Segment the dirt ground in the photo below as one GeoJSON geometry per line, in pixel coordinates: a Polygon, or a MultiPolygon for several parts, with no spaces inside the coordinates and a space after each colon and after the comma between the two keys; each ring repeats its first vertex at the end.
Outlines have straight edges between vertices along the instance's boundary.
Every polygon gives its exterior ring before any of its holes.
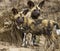
{"type": "Polygon", "coordinates": [[[20,47],[16,46],[13,44],[9,44],[8,42],[4,42],[0,41],[0,51],[54,51],[52,50],[56,51],[60,51],[60,36],[58,40],[59,42],[58,41],[59,45],[59,48],[58,49],[54,48],[53,50],[54,44],[51,44],[49,48],[46,49],[44,45],[42,45],[38,47],[34,46],[35,47],[26,47],[28,48],[24,47],[20,47]]]}

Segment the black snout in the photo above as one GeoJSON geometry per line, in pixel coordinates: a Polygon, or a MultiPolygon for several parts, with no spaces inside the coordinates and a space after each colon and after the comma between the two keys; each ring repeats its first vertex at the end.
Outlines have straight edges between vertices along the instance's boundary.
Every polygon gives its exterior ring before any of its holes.
{"type": "Polygon", "coordinates": [[[17,24],[22,24],[24,21],[24,17],[18,17],[16,20],[17,24]]]}
{"type": "Polygon", "coordinates": [[[36,9],[32,11],[31,15],[32,19],[37,19],[40,15],[40,10],[36,9]]]}

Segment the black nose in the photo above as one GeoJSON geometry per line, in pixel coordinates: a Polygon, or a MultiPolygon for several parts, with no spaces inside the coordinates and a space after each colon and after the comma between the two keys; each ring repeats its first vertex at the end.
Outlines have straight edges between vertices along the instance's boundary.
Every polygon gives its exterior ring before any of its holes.
{"type": "Polygon", "coordinates": [[[24,18],[22,17],[18,17],[16,20],[16,21],[18,24],[22,24],[24,22],[24,18]]]}
{"type": "Polygon", "coordinates": [[[40,10],[36,9],[32,11],[31,15],[32,19],[37,19],[40,15],[40,10]]]}

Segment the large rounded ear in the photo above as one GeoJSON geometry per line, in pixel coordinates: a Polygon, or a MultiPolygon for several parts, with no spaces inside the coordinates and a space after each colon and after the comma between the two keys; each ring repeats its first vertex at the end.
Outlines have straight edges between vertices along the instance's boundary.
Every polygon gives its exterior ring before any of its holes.
{"type": "Polygon", "coordinates": [[[40,2],[38,6],[38,7],[42,8],[45,2],[45,0],[44,0],[40,2]]]}
{"type": "Polygon", "coordinates": [[[57,22],[54,22],[53,25],[56,26],[56,29],[59,29],[59,26],[57,22]]]}
{"type": "Polygon", "coordinates": [[[27,8],[23,10],[23,14],[26,15],[28,13],[29,9],[27,8]]]}
{"type": "Polygon", "coordinates": [[[12,10],[10,11],[12,11],[15,16],[18,12],[16,8],[12,8],[12,10]]]}
{"type": "Polygon", "coordinates": [[[27,4],[29,8],[33,8],[35,5],[33,1],[29,0],[27,3],[27,4]]]}

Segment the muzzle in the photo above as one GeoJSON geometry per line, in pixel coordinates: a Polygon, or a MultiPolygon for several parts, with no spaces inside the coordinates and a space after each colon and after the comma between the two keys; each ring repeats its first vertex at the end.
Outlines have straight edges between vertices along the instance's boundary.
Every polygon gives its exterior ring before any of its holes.
{"type": "Polygon", "coordinates": [[[40,15],[40,10],[36,9],[32,11],[31,15],[32,19],[37,19],[40,15]]]}

